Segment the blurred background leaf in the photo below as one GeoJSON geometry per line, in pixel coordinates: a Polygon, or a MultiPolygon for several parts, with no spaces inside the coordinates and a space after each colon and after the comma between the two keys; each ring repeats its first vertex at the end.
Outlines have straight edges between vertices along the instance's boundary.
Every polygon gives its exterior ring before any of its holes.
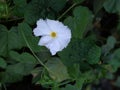
{"type": "Polygon", "coordinates": [[[73,37],[74,38],[83,38],[85,32],[88,28],[89,24],[92,22],[93,18],[93,16],[91,12],[88,8],[80,6],[78,7],[76,7],[73,12],[73,15],[75,16],[71,17],[71,16],[66,18],[64,22],[65,24],[69,26],[72,31],[73,37]]]}
{"type": "Polygon", "coordinates": [[[101,53],[101,49],[97,46],[95,45],[93,41],[88,38],[86,39],[81,40],[77,39],[73,39],[68,47],[63,50],[63,51],[59,53],[59,55],[61,59],[65,65],[70,66],[74,64],[75,63],[79,63],[80,65],[84,63],[84,61],[86,61],[90,64],[96,64],[100,61],[99,60],[101,53]],[[69,59],[69,63],[68,61],[69,59]]]}
{"type": "Polygon", "coordinates": [[[2,58],[0,58],[0,68],[1,68],[5,69],[7,66],[7,65],[6,61],[2,58]]]}
{"type": "Polygon", "coordinates": [[[22,43],[18,33],[17,29],[14,27],[9,30],[6,29],[8,28],[4,27],[6,26],[0,25],[1,30],[0,37],[0,42],[1,40],[0,45],[2,49],[0,51],[0,55],[4,56],[8,55],[8,52],[13,49],[20,49],[22,47],[22,43]],[[14,44],[13,42],[14,40],[14,44]]]}
{"type": "Polygon", "coordinates": [[[40,50],[40,46],[38,46],[39,37],[36,37],[32,35],[32,30],[30,26],[26,23],[22,22],[24,23],[20,23],[18,26],[18,29],[21,36],[21,40],[24,41],[21,43],[24,43],[24,46],[28,47],[27,44],[28,43],[31,48],[34,52],[39,52],[40,50]]]}
{"type": "Polygon", "coordinates": [[[104,7],[107,12],[112,13],[120,13],[120,0],[106,0],[105,4],[104,2],[104,7]]]}
{"type": "Polygon", "coordinates": [[[53,58],[49,60],[48,61],[46,64],[47,68],[48,66],[48,71],[51,78],[57,82],[59,82],[63,81],[70,78],[69,77],[67,70],[67,67],[63,64],[59,58],[53,58]]]}
{"type": "Polygon", "coordinates": [[[106,55],[111,51],[109,50],[113,49],[116,43],[116,39],[112,36],[109,36],[107,40],[107,43],[106,44],[102,46],[102,52],[105,56],[106,55]]]}
{"type": "Polygon", "coordinates": [[[106,0],[94,0],[93,7],[94,5],[94,13],[97,14],[102,7],[103,9],[103,5],[106,0]]]}

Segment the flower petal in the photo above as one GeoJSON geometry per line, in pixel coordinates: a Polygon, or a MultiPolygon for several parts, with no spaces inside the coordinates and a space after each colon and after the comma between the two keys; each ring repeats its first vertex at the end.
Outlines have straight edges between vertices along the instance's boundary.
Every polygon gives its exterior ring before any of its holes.
{"type": "MultiPolygon", "coordinates": [[[[70,33],[69,34],[71,34],[71,30],[66,26],[62,23],[58,21],[47,19],[46,21],[49,26],[51,29],[51,31],[54,31],[60,34],[64,34],[63,35],[70,33]]],[[[70,36],[71,36],[72,35],[70,35],[70,36]]]]}
{"type": "Polygon", "coordinates": [[[64,29],[62,33],[61,31],[58,35],[59,38],[66,39],[70,39],[71,37],[71,33],[70,29],[66,29],[65,31],[64,29]]]}
{"type": "Polygon", "coordinates": [[[50,31],[50,29],[46,22],[46,20],[41,19],[37,21],[37,26],[33,31],[35,36],[40,36],[49,35],[50,31]]]}
{"type": "Polygon", "coordinates": [[[41,38],[38,44],[38,45],[43,46],[51,42],[52,40],[53,39],[49,36],[45,36],[41,37],[41,38]]]}
{"type": "Polygon", "coordinates": [[[53,20],[47,19],[46,21],[49,26],[50,27],[52,31],[57,31],[55,32],[60,31],[57,29],[63,29],[65,27],[61,22],[53,20]]]}
{"type": "Polygon", "coordinates": [[[70,41],[70,38],[66,39],[63,39],[59,38],[58,41],[60,45],[60,51],[61,51],[65,48],[66,48],[70,41]]]}
{"type": "Polygon", "coordinates": [[[61,48],[61,50],[65,48],[65,46],[66,48],[69,43],[71,38],[71,31],[68,29],[62,31],[64,31],[64,33],[59,33],[58,36],[58,40],[60,44],[61,48]]]}
{"type": "Polygon", "coordinates": [[[60,51],[60,45],[58,41],[56,40],[55,40],[51,42],[46,45],[47,48],[50,49],[51,54],[54,55],[59,51],[60,51]]]}

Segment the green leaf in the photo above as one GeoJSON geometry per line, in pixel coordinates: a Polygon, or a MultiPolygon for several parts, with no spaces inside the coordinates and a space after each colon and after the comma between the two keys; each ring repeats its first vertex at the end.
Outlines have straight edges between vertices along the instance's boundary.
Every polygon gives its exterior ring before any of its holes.
{"type": "Polygon", "coordinates": [[[106,0],[95,0],[94,3],[94,12],[96,13],[100,12],[99,11],[103,6],[103,5],[106,0]]]}
{"type": "Polygon", "coordinates": [[[0,68],[4,68],[2,69],[6,68],[7,65],[6,61],[2,58],[0,58],[0,68]]]}
{"type": "Polygon", "coordinates": [[[45,47],[41,47],[40,52],[36,53],[37,57],[43,62],[46,62],[50,57],[51,59],[51,55],[49,50],[45,47]]]}
{"type": "Polygon", "coordinates": [[[21,40],[21,36],[20,36],[17,28],[16,27],[12,27],[10,30],[9,32],[8,30],[8,37],[7,35],[8,41],[8,49],[19,49],[23,47],[21,46],[24,46],[21,40]],[[14,40],[14,44],[13,42],[14,40]]]}
{"type": "Polygon", "coordinates": [[[77,78],[75,83],[75,87],[79,89],[77,90],[82,90],[83,88],[81,87],[84,87],[84,84],[87,84],[92,82],[96,80],[96,76],[94,71],[88,70],[90,71],[85,71],[85,72],[80,74],[78,78],[77,78]]]}
{"type": "Polygon", "coordinates": [[[46,0],[33,0],[28,4],[27,5],[24,17],[25,18],[25,22],[26,22],[33,25],[39,18],[45,18],[46,16],[46,14],[48,6],[48,1],[46,0]]]}
{"type": "Polygon", "coordinates": [[[65,0],[33,0],[27,5],[26,9],[25,16],[24,14],[25,22],[26,22],[32,25],[35,24],[38,19],[42,18],[46,19],[46,16],[48,18],[55,19],[55,15],[61,10],[63,9],[67,1],[65,0]]]}
{"type": "Polygon", "coordinates": [[[104,7],[107,12],[112,13],[120,13],[120,0],[106,0],[105,4],[104,2],[104,7]]]}
{"type": "Polygon", "coordinates": [[[95,45],[96,46],[93,46],[89,49],[88,54],[88,55],[86,56],[88,63],[93,64],[97,64],[99,62],[101,54],[101,48],[95,45]]]}
{"type": "Polygon", "coordinates": [[[117,70],[120,66],[120,48],[118,49],[116,49],[111,56],[109,62],[108,63],[112,66],[113,70],[113,72],[117,71],[117,70]]]}
{"type": "Polygon", "coordinates": [[[116,41],[116,40],[113,36],[109,36],[111,37],[108,37],[107,42],[106,44],[102,46],[102,52],[105,56],[106,55],[110,52],[110,50],[114,48],[116,41]]]}
{"type": "Polygon", "coordinates": [[[23,63],[32,64],[36,64],[37,62],[37,61],[31,54],[24,52],[26,53],[18,54],[17,52],[11,51],[9,55],[10,55],[11,58],[19,62],[23,63]],[[16,56],[17,56],[17,57],[16,58],[16,56]]]}
{"type": "MultiPolygon", "coordinates": [[[[86,66],[85,65],[84,61],[86,61],[91,64],[97,64],[100,59],[100,57],[101,51],[99,47],[95,45],[93,41],[88,38],[87,40],[87,38],[82,40],[77,39],[73,39],[67,48],[65,48],[61,53],[60,51],[59,55],[61,59],[65,65],[70,66],[76,63],[80,64],[80,66],[84,66],[82,65],[86,66]]],[[[87,67],[89,66],[88,64],[87,67]]]]}
{"type": "Polygon", "coordinates": [[[35,64],[27,63],[15,63],[17,64],[9,65],[7,66],[6,70],[3,74],[2,78],[2,82],[7,83],[11,83],[16,82],[22,80],[23,76],[29,75],[34,68],[35,66],[35,64]]]}
{"type": "Polygon", "coordinates": [[[10,73],[6,72],[4,72],[4,74],[3,72],[1,76],[2,78],[1,82],[4,83],[14,83],[18,81],[22,80],[23,76],[19,74],[13,73],[8,72],[10,73]]]}
{"type": "Polygon", "coordinates": [[[23,6],[27,4],[26,0],[13,0],[14,4],[18,6],[22,6],[23,4],[23,6]]]}
{"type": "Polygon", "coordinates": [[[0,1],[0,19],[3,18],[7,19],[9,16],[9,7],[6,2],[0,1]]]}
{"type": "Polygon", "coordinates": [[[68,84],[68,86],[67,84],[65,88],[61,88],[61,90],[81,90],[72,85],[68,84]]]}
{"type": "Polygon", "coordinates": [[[87,71],[83,73],[82,74],[80,78],[82,80],[83,79],[88,83],[92,82],[97,79],[96,78],[95,71],[94,70],[91,70],[87,71]]]}
{"type": "Polygon", "coordinates": [[[71,65],[69,68],[68,66],[68,70],[69,76],[73,79],[77,79],[80,75],[80,68],[79,64],[75,64],[71,65]]]}
{"type": "Polygon", "coordinates": [[[79,90],[81,90],[83,85],[85,82],[85,78],[83,77],[79,77],[81,78],[77,78],[76,81],[75,85],[78,89],[79,87],[79,90]]]}
{"type": "Polygon", "coordinates": [[[15,49],[20,49],[22,46],[22,44],[19,33],[18,34],[17,28],[13,27],[8,31],[6,27],[2,25],[0,25],[1,30],[0,33],[0,47],[1,47],[0,51],[0,55],[5,56],[7,55],[10,50],[15,49]],[[14,44],[13,42],[14,40],[14,44]]]}
{"type": "Polygon", "coordinates": [[[52,87],[52,89],[50,90],[61,90],[60,87],[52,87]]]}
{"type": "Polygon", "coordinates": [[[69,79],[69,77],[66,66],[60,61],[61,60],[57,58],[53,58],[49,60],[46,64],[46,66],[47,66],[49,70],[48,71],[51,78],[57,82],[60,82],[64,80],[69,79]]]}
{"type": "Polygon", "coordinates": [[[6,70],[7,73],[13,73],[22,75],[23,74],[23,70],[24,68],[22,64],[20,63],[19,63],[12,65],[8,65],[7,69],[6,70]]]}
{"type": "Polygon", "coordinates": [[[85,80],[86,76],[85,78],[83,77],[81,72],[80,69],[80,65],[78,64],[73,64],[75,65],[70,65],[72,66],[68,67],[68,72],[70,76],[73,80],[76,80],[75,85],[78,89],[79,87],[79,90],[81,90],[82,86],[83,86],[84,82],[86,79],[85,80]]]}
{"type": "Polygon", "coordinates": [[[86,71],[80,74],[79,77],[78,76],[75,80],[75,84],[73,85],[77,88],[75,89],[82,90],[83,85],[89,83],[90,83],[96,80],[96,76],[94,71],[90,70],[88,71],[86,71]]]}
{"type": "Polygon", "coordinates": [[[36,67],[38,68],[34,68],[31,73],[32,73],[33,76],[32,81],[33,85],[35,82],[37,85],[37,83],[41,78],[41,76],[43,69],[42,67],[36,67]]]}
{"type": "Polygon", "coordinates": [[[83,2],[84,1],[86,0],[73,0],[73,2],[78,4],[79,2],[79,4],[83,2]]]}
{"type": "Polygon", "coordinates": [[[50,7],[54,10],[58,12],[65,6],[66,2],[66,0],[50,0],[49,3],[50,7]]]}
{"type": "Polygon", "coordinates": [[[20,38],[24,41],[22,42],[26,44],[25,46],[29,47],[28,46],[29,44],[30,47],[28,48],[30,48],[35,52],[39,52],[40,50],[40,46],[38,46],[39,37],[36,37],[32,35],[32,31],[31,27],[27,24],[23,22],[24,23],[22,23],[18,25],[18,29],[20,32],[22,38],[20,38]]]}
{"type": "Polygon", "coordinates": [[[36,64],[37,63],[35,58],[31,55],[28,53],[22,53],[20,56],[22,64],[23,63],[27,63],[36,64]]]}
{"type": "Polygon", "coordinates": [[[1,28],[0,35],[0,45],[1,49],[0,50],[0,55],[1,55],[5,56],[7,53],[7,48],[8,50],[7,45],[7,32],[8,32],[6,27],[2,25],[0,25],[0,30],[1,28]]]}
{"type": "Polygon", "coordinates": [[[93,16],[91,12],[88,8],[80,6],[78,7],[76,7],[73,12],[74,16],[73,17],[69,17],[65,19],[64,23],[69,26],[72,31],[73,37],[78,38],[83,38],[83,37],[85,33],[88,29],[88,27],[91,23],[93,18],[93,16]]]}
{"type": "Polygon", "coordinates": [[[52,86],[56,83],[53,79],[49,76],[47,71],[44,71],[42,74],[42,76],[37,83],[37,84],[41,84],[43,86],[48,87],[49,85],[52,86]]]}
{"type": "Polygon", "coordinates": [[[13,13],[17,16],[23,17],[25,12],[26,4],[27,6],[27,1],[25,0],[13,0],[13,1],[15,5],[13,9],[13,13]]]}
{"type": "Polygon", "coordinates": [[[2,80],[0,80],[4,83],[7,83],[5,82],[10,83],[11,83],[21,80],[23,76],[21,72],[22,72],[22,68],[24,68],[18,65],[19,64],[15,64],[13,65],[8,65],[5,72],[1,75],[4,75],[2,76],[2,80]]]}
{"type": "Polygon", "coordinates": [[[19,62],[20,60],[21,62],[20,55],[19,53],[14,51],[10,51],[9,53],[9,57],[14,60],[19,62]],[[17,57],[16,58],[16,56],[17,56],[17,57]]]}
{"type": "Polygon", "coordinates": [[[114,85],[118,87],[120,87],[120,75],[115,82],[114,85]]]}

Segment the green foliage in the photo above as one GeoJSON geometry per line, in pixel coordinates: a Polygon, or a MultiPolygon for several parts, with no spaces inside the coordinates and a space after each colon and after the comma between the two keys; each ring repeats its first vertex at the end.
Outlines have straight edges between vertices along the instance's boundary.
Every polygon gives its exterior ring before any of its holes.
{"type": "Polygon", "coordinates": [[[58,12],[65,6],[66,2],[66,0],[56,0],[58,1],[54,0],[50,0],[49,2],[49,6],[54,10],[57,12],[58,12]]]}
{"type": "Polygon", "coordinates": [[[68,75],[66,66],[61,62],[62,61],[57,58],[52,58],[54,59],[50,59],[46,64],[46,65],[48,68],[49,69],[48,72],[51,78],[57,82],[59,82],[63,81],[67,79],[69,79],[69,75],[68,75]]]}
{"type": "Polygon", "coordinates": [[[114,84],[115,86],[120,87],[120,78],[119,76],[114,84]]]}
{"type": "Polygon", "coordinates": [[[18,62],[23,63],[32,64],[36,64],[37,63],[35,58],[31,55],[30,54],[25,52],[25,53],[20,54],[14,51],[11,51],[9,55],[10,55],[11,58],[18,62]],[[16,56],[17,56],[17,57],[16,58],[16,56]]]}
{"type": "Polygon", "coordinates": [[[94,3],[94,10],[95,14],[99,12],[99,11],[103,6],[103,5],[106,0],[95,0],[94,3]]]}
{"type": "Polygon", "coordinates": [[[20,49],[22,46],[21,40],[19,36],[19,34],[16,28],[14,27],[9,30],[6,29],[8,28],[4,27],[6,26],[0,25],[1,30],[0,37],[0,42],[1,40],[0,47],[1,47],[0,54],[2,56],[7,56],[9,51],[13,49],[20,49]],[[14,44],[13,42],[14,40],[14,44]]]}
{"type": "Polygon", "coordinates": [[[26,22],[30,24],[34,24],[36,21],[36,19],[37,21],[40,17],[45,18],[44,16],[46,12],[47,6],[45,3],[47,3],[47,0],[32,0],[28,5],[27,3],[26,11],[24,17],[26,22]]]}
{"type": "Polygon", "coordinates": [[[113,72],[117,71],[118,67],[119,69],[120,63],[120,49],[118,49],[114,51],[109,62],[108,63],[112,66],[113,72]]]}
{"type": "MultiPolygon", "coordinates": [[[[34,68],[37,63],[34,57],[28,53],[22,53],[21,55],[16,52],[12,51],[10,53],[10,58],[17,62],[18,63],[11,64],[13,65],[9,65],[6,67],[6,71],[4,73],[3,71],[2,77],[2,81],[1,79],[2,83],[6,83],[7,82],[8,83],[15,82],[22,79],[23,76],[28,75],[29,75],[34,68]]],[[[6,62],[3,63],[4,67],[5,67],[4,63],[6,62]]]]}
{"type": "Polygon", "coordinates": [[[120,13],[120,0],[106,0],[106,3],[105,1],[104,6],[105,10],[111,13],[120,13]]]}
{"type": "Polygon", "coordinates": [[[23,76],[26,75],[30,74],[31,70],[34,68],[33,65],[33,64],[19,63],[12,65],[8,65],[5,72],[3,72],[3,74],[1,82],[4,83],[10,83],[15,82],[21,80],[22,80],[23,76]]]}
{"type": "Polygon", "coordinates": [[[0,19],[3,18],[8,18],[9,16],[9,5],[8,7],[7,3],[0,1],[0,19]]]}
{"type": "Polygon", "coordinates": [[[109,53],[111,49],[113,49],[115,45],[116,41],[116,40],[113,36],[109,36],[111,37],[108,37],[107,42],[106,44],[102,46],[102,51],[104,54],[105,55],[109,53]]]}
{"type": "Polygon", "coordinates": [[[80,76],[81,72],[80,73],[80,68],[79,64],[74,64],[70,66],[69,65],[68,70],[69,76],[74,79],[76,79],[80,76]]]}
{"type": "Polygon", "coordinates": [[[73,0],[75,4],[76,3],[81,3],[86,0],[73,0]]]}
{"type": "Polygon", "coordinates": [[[20,31],[20,34],[22,38],[21,39],[23,41],[22,43],[26,43],[24,44],[26,46],[29,44],[29,45],[33,51],[38,52],[40,51],[40,47],[38,46],[38,40],[40,39],[38,37],[37,38],[32,35],[32,30],[31,27],[27,23],[22,23],[18,25],[18,29],[20,31]],[[25,44],[26,44],[26,45],[25,44]]]}
{"type": "Polygon", "coordinates": [[[54,0],[33,0],[27,5],[26,10],[24,17],[25,17],[25,21],[30,24],[34,24],[36,21],[37,20],[41,17],[42,18],[46,18],[47,17],[55,19],[53,18],[55,18],[55,14],[54,11],[57,12],[58,12],[65,6],[66,2],[66,0],[56,0],[58,1],[54,0]]]}
{"type": "Polygon", "coordinates": [[[14,15],[15,15],[19,17],[23,17],[25,12],[26,4],[27,6],[27,1],[25,0],[13,0],[13,1],[15,5],[13,11],[14,15]]]}
{"type": "Polygon", "coordinates": [[[0,58],[0,68],[6,68],[7,64],[3,58],[0,58]]]}
{"type": "Polygon", "coordinates": [[[81,90],[75,87],[76,86],[71,85],[68,84],[66,87],[61,89],[62,90],[81,90]]]}
{"type": "MultiPolygon", "coordinates": [[[[110,80],[114,79],[114,74],[120,67],[120,23],[119,19],[113,28],[109,28],[103,26],[107,24],[111,25],[112,20],[114,24],[114,14],[119,17],[120,11],[120,0],[91,0],[93,1],[87,0],[0,0],[0,59],[0,90],[3,84],[9,86],[14,83],[18,82],[28,75],[32,75],[33,76],[32,80],[32,84],[38,84],[46,90],[50,87],[50,90],[88,90],[92,89],[91,84],[98,82],[100,78],[105,78],[110,80]],[[37,20],[42,19],[46,19],[48,18],[53,20],[58,19],[71,29],[72,37],[70,42],[67,47],[55,55],[51,57],[50,51],[46,48],[38,45],[39,39],[42,37],[35,37],[33,34],[33,30],[36,26],[37,20]],[[113,15],[112,19],[107,20],[106,21],[106,17],[112,16],[113,15]],[[103,35],[107,32],[110,34],[103,35]],[[110,24],[109,24],[109,20],[110,20],[110,24]]],[[[119,76],[115,83],[113,80],[114,85],[119,86],[120,80],[119,76]]]]}
{"type": "Polygon", "coordinates": [[[89,49],[87,56],[88,54],[87,59],[88,63],[93,64],[94,64],[98,63],[100,59],[101,51],[100,47],[99,47],[95,45],[96,46],[91,47],[90,51],[89,49]]]}
{"type": "Polygon", "coordinates": [[[83,38],[84,35],[86,31],[89,27],[88,27],[92,21],[93,17],[92,13],[91,12],[88,8],[80,6],[78,7],[76,7],[73,12],[74,17],[73,15],[73,17],[70,16],[65,19],[64,23],[69,26],[72,31],[73,37],[74,39],[74,37],[77,38],[83,38]]]}
{"type": "Polygon", "coordinates": [[[101,54],[101,51],[99,47],[97,46],[88,38],[89,39],[85,39],[81,40],[77,39],[72,40],[72,41],[68,47],[61,52],[60,51],[59,55],[64,63],[69,66],[75,63],[80,63],[80,64],[84,61],[86,61],[90,64],[97,64],[99,62],[99,58],[101,54]]]}
{"type": "MultiPolygon", "coordinates": [[[[2,84],[7,83],[11,83],[16,82],[20,80],[22,80],[22,75],[16,73],[11,70],[8,70],[8,68],[10,68],[9,66],[7,69],[6,67],[6,72],[1,72],[0,74],[1,78],[0,76],[1,80],[0,79],[1,83],[4,83],[2,84]]],[[[18,65],[17,64],[17,66],[18,66],[18,65]]]]}

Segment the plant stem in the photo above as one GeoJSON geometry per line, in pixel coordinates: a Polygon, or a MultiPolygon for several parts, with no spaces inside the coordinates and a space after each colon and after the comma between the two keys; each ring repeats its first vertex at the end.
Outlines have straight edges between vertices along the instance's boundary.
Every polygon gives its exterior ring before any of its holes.
{"type": "Polygon", "coordinates": [[[26,43],[28,47],[32,53],[33,55],[36,59],[45,69],[49,71],[49,70],[46,66],[36,55],[33,51],[28,42],[23,32],[21,30],[21,32],[26,43]]]}
{"type": "Polygon", "coordinates": [[[57,20],[59,20],[67,13],[77,4],[75,3],[65,11],[57,20]]]}

